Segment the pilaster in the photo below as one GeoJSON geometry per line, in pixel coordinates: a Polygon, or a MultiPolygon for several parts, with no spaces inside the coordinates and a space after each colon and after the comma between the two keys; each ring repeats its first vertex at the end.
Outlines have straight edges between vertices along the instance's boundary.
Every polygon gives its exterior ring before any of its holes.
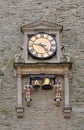
{"type": "Polygon", "coordinates": [[[21,76],[22,78],[21,72],[17,72],[17,105],[16,109],[17,113],[17,117],[23,117],[24,106],[23,108],[22,104],[22,83],[21,79],[22,81],[21,76]]]}
{"type": "Polygon", "coordinates": [[[60,43],[59,39],[60,41],[59,36],[59,32],[57,32],[56,36],[57,48],[57,61],[60,62],[60,56],[61,58],[60,54],[61,56],[60,47],[60,43]]]}
{"type": "Polygon", "coordinates": [[[25,63],[27,63],[28,57],[28,48],[27,50],[28,46],[27,44],[28,42],[28,36],[26,32],[24,34],[24,44],[23,42],[24,46],[23,55],[25,56],[23,56],[25,60],[25,63]]]}
{"type": "Polygon", "coordinates": [[[72,109],[70,105],[69,94],[69,76],[68,71],[65,71],[64,74],[64,117],[66,118],[70,118],[71,114],[71,111],[72,109]]]}

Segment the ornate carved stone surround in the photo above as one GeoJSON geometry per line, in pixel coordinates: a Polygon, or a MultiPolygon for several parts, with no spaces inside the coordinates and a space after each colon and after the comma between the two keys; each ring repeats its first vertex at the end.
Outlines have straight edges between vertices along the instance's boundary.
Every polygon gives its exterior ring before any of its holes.
{"type": "Polygon", "coordinates": [[[69,72],[71,68],[72,64],[70,61],[69,57],[67,58],[64,54],[64,58],[61,49],[62,44],[61,41],[61,32],[63,28],[61,25],[58,25],[54,23],[46,21],[39,21],[41,22],[37,22],[30,24],[26,25],[21,27],[21,31],[22,31],[24,35],[23,50],[22,55],[19,55],[15,56],[14,68],[16,69],[17,83],[17,106],[16,108],[17,112],[17,116],[19,117],[23,117],[24,105],[23,107],[22,100],[22,77],[26,75],[27,77],[30,74],[43,74],[41,73],[48,74],[55,74],[59,76],[63,76],[64,84],[64,107],[63,109],[64,113],[64,117],[70,117],[71,109],[69,98],[70,98],[69,95],[69,72]],[[53,58],[45,60],[38,60],[31,58],[31,57],[28,52],[28,46],[27,48],[28,42],[28,38],[32,35],[37,33],[39,32],[45,32],[49,34],[52,34],[56,36],[57,44],[57,52],[55,56],[53,58]]]}

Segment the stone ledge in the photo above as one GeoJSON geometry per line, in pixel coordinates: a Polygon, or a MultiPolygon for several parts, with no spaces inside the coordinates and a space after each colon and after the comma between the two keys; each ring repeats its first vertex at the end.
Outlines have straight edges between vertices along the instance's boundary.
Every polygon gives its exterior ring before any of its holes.
{"type": "Polygon", "coordinates": [[[14,68],[20,67],[24,68],[22,67],[34,66],[38,65],[39,66],[44,66],[49,65],[53,67],[53,66],[58,67],[68,67],[70,70],[72,67],[72,62],[66,62],[54,63],[44,62],[40,62],[26,63],[21,63],[23,62],[19,63],[21,62],[18,63],[14,62],[13,65],[14,68]]]}

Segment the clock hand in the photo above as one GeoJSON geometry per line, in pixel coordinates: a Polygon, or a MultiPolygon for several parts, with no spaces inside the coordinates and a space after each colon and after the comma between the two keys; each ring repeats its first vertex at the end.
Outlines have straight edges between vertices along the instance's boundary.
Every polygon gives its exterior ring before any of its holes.
{"type": "Polygon", "coordinates": [[[34,43],[34,45],[43,46],[47,46],[41,43],[34,43]]]}
{"type": "Polygon", "coordinates": [[[41,43],[35,43],[33,44],[39,46],[43,47],[46,52],[48,49],[44,47],[46,47],[47,46],[41,43]]]}
{"type": "Polygon", "coordinates": [[[45,46],[43,47],[45,51],[48,51],[48,48],[45,48],[45,46]]]}
{"type": "Polygon", "coordinates": [[[44,44],[40,43],[41,46],[47,46],[44,44]]]}
{"type": "Polygon", "coordinates": [[[45,46],[47,45],[40,43],[34,43],[34,45],[45,46]]]}
{"type": "Polygon", "coordinates": [[[34,45],[38,45],[39,47],[39,44],[38,43],[34,43],[34,45]]]}
{"type": "Polygon", "coordinates": [[[43,50],[48,51],[48,49],[47,49],[45,44],[40,43],[40,45],[45,49],[43,50]]]}
{"type": "Polygon", "coordinates": [[[48,50],[45,46],[41,45],[41,47],[43,47],[45,51],[49,51],[48,50]]]}

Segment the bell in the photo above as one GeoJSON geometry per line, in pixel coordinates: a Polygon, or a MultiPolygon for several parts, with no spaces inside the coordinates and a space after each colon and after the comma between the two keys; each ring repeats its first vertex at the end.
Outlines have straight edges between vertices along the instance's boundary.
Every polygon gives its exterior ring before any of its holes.
{"type": "Polygon", "coordinates": [[[42,89],[46,89],[46,90],[50,89],[54,88],[53,87],[50,82],[50,78],[46,78],[48,77],[44,78],[43,82],[42,89]]]}
{"type": "Polygon", "coordinates": [[[40,86],[39,82],[37,81],[39,80],[35,80],[33,86],[33,88],[39,88],[40,86]]]}

